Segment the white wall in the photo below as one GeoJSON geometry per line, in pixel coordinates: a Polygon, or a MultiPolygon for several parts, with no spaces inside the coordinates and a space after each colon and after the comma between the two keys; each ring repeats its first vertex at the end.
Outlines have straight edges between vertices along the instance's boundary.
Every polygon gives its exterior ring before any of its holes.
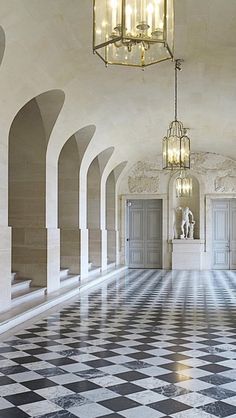
{"type": "Polygon", "coordinates": [[[135,163],[129,171],[125,173],[120,183],[118,192],[120,200],[120,218],[121,226],[120,249],[120,256],[121,262],[125,263],[125,201],[126,197],[132,198],[132,196],[146,198],[152,196],[162,198],[168,202],[168,208],[163,215],[163,223],[166,219],[167,228],[163,224],[163,250],[164,268],[171,268],[171,258],[172,246],[171,241],[174,237],[174,231],[173,227],[174,219],[174,213],[177,206],[184,206],[189,205],[195,215],[196,225],[195,237],[205,241],[203,261],[203,268],[211,269],[211,225],[209,213],[211,210],[211,199],[219,197],[236,197],[236,161],[214,153],[200,153],[193,153],[191,157],[191,168],[190,175],[192,175],[194,180],[194,190],[195,194],[191,199],[176,200],[175,195],[175,184],[176,172],[162,170],[162,161],[161,156],[157,156],[151,160],[146,160],[135,163]],[[206,219],[206,201],[208,214],[206,219]]]}

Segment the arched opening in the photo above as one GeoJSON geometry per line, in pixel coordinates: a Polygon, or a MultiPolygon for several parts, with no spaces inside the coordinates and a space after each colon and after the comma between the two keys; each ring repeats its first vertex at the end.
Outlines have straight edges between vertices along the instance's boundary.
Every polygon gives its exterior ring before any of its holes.
{"type": "Polygon", "coordinates": [[[89,270],[96,270],[101,268],[102,260],[101,261],[102,252],[101,247],[102,241],[100,225],[101,225],[101,178],[103,171],[113,152],[114,148],[112,147],[105,150],[98,155],[92,162],[89,167],[87,175],[87,225],[89,237],[89,270]]]}
{"type": "Polygon", "coordinates": [[[5,51],[6,41],[5,37],[5,33],[2,27],[0,25],[0,65],[1,65],[5,51]]]}
{"type": "Polygon", "coordinates": [[[113,264],[117,262],[117,255],[118,237],[117,214],[117,182],[122,172],[127,164],[127,162],[123,162],[116,166],[115,168],[109,175],[106,182],[106,219],[107,241],[107,261],[108,267],[113,264]]]}
{"type": "Polygon", "coordinates": [[[107,265],[115,263],[116,259],[116,233],[115,229],[116,217],[116,199],[115,180],[115,176],[113,170],[107,178],[106,187],[106,218],[107,240],[107,265]]]}
{"type": "Polygon", "coordinates": [[[63,91],[59,90],[51,90],[40,95],[29,101],[18,113],[12,123],[9,136],[9,224],[12,228],[12,271],[17,273],[17,279],[29,279],[35,287],[46,287],[48,283],[48,261],[49,241],[45,221],[46,217],[45,208],[46,184],[46,151],[50,135],[63,105],[65,98],[63,91]]]}
{"type": "Polygon", "coordinates": [[[81,162],[88,145],[92,138],[95,132],[95,126],[91,125],[79,130],[67,140],[60,153],[58,165],[58,226],[60,229],[60,265],[61,271],[60,275],[61,281],[61,285],[69,284],[73,281],[71,275],[77,275],[77,279],[80,272],[80,254],[81,240],[79,226],[79,175],[81,162]]]}
{"type": "Polygon", "coordinates": [[[80,250],[80,244],[78,223],[79,215],[79,152],[74,135],[64,146],[59,157],[58,172],[58,225],[60,229],[60,257],[61,279],[63,279],[67,273],[67,269],[69,269],[71,273],[80,274],[80,268],[79,258],[80,250]]]}

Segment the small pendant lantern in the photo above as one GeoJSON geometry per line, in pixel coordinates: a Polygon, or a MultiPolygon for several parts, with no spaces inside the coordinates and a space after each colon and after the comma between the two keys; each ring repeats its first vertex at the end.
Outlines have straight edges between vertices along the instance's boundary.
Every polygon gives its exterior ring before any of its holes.
{"type": "Polygon", "coordinates": [[[191,197],[192,195],[193,189],[193,185],[192,178],[188,175],[187,175],[186,171],[182,170],[181,170],[180,174],[176,179],[176,197],[191,197]]]}
{"type": "Polygon", "coordinates": [[[177,72],[181,70],[181,60],[175,60],[175,119],[171,123],[167,132],[167,136],[163,140],[163,169],[190,169],[190,138],[186,134],[186,130],[184,127],[182,122],[178,121],[177,116],[178,103],[178,99],[177,92],[178,94],[177,83],[178,81],[177,76],[177,72]]]}

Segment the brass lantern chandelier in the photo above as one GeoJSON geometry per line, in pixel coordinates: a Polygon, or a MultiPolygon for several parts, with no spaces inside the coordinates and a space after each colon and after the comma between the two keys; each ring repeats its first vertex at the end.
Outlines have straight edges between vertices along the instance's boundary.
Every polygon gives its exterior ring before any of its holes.
{"type": "Polygon", "coordinates": [[[93,31],[93,51],[103,60],[106,65],[111,64],[140,67],[144,67],[173,58],[174,24],[174,9],[173,4],[174,0],[94,0],[93,31]]]}
{"type": "Polygon", "coordinates": [[[183,125],[182,122],[178,121],[177,114],[177,109],[178,99],[177,95],[178,91],[177,86],[178,88],[177,82],[178,83],[177,73],[181,68],[181,60],[175,60],[175,119],[171,123],[167,132],[167,136],[163,140],[163,169],[190,169],[190,140],[186,133],[186,129],[183,125]]]}
{"type": "Polygon", "coordinates": [[[192,196],[193,188],[192,178],[189,176],[187,174],[185,170],[181,170],[179,175],[176,179],[176,196],[177,198],[182,197],[190,197],[192,196]]]}

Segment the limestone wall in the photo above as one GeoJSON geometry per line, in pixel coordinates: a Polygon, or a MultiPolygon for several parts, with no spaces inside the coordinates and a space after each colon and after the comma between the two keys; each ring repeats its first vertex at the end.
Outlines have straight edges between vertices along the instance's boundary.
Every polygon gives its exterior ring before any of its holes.
{"type": "Polygon", "coordinates": [[[191,154],[191,169],[189,173],[193,178],[193,194],[192,198],[176,198],[175,189],[175,184],[176,172],[162,170],[162,161],[161,156],[157,156],[151,160],[140,161],[134,164],[126,175],[124,175],[120,184],[118,193],[120,198],[120,221],[121,225],[120,254],[121,260],[125,263],[125,203],[126,197],[132,199],[132,196],[143,198],[154,197],[164,199],[168,202],[168,206],[167,213],[163,215],[163,220],[167,214],[167,229],[164,232],[163,241],[163,245],[166,249],[167,253],[162,256],[168,261],[165,267],[171,268],[171,247],[170,242],[174,236],[175,209],[179,206],[189,206],[194,214],[196,222],[195,237],[200,239],[205,240],[205,267],[210,268],[211,247],[209,246],[211,230],[211,225],[209,212],[211,209],[211,200],[221,197],[230,198],[236,198],[236,161],[218,154],[200,152],[191,154]],[[209,213],[206,218],[206,211],[209,213]]]}

